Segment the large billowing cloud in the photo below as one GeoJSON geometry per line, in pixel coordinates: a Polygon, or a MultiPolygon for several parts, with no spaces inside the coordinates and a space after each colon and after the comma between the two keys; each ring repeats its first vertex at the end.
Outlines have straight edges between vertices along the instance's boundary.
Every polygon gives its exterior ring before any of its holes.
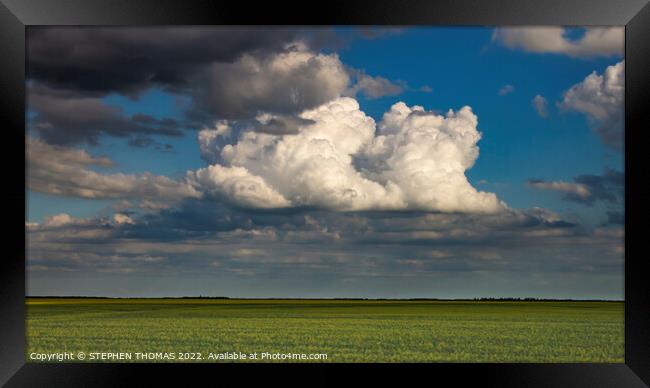
{"type": "Polygon", "coordinates": [[[594,71],[581,82],[573,86],[564,93],[563,99],[559,105],[563,109],[576,111],[585,114],[604,143],[616,149],[621,149],[624,143],[623,128],[623,117],[624,107],[623,103],[624,93],[624,60],[614,65],[607,67],[602,75],[594,71]]]}
{"type": "Polygon", "coordinates": [[[468,106],[456,112],[449,111],[445,117],[429,112],[418,106],[409,107],[402,103],[395,104],[384,116],[377,129],[374,120],[363,113],[354,99],[345,97],[330,101],[315,109],[303,112],[299,117],[313,123],[301,127],[297,134],[280,136],[249,131],[243,133],[236,139],[229,139],[231,132],[223,122],[213,130],[203,130],[198,137],[204,158],[216,163],[189,174],[188,178],[197,189],[244,206],[263,208],[312,206],[340,210],[416,210],[489,213],[504,210],[505,206],[494,194],[477,191],[468,181],[463,172],[472,167],[479,153],[477,143],[481,136],[477,129],[477,118],[468,106]]]}
{"type": "Polygon", "coordinates": [[[509,27],[497,28],[492,35],[492,40],[498,42],[511,49],[516,49],[536,53],[545,53],[562,54],[574,57],[590,57],[622,55],[624,46],[624,29],[620,27],[589,27],[585,29],[584,35],[577,39],[570,39],[569,32],[566,28],[558,26],[527,26],[525,27],[509,27]]]}
{"type": "Polygon", "coordinates": [[[507,208],[493,193],[477,191],[466,178],[465,171],[472,167],[479,154],[477,143],[481,136],[477,129],[477,118],[468,106],[456,112],[450,111],[444,116],[429,112],[418,106],[409,107],[402,103],[394,104],[378,125],[360,110],[357,101],[348,97],[340,97],[300,114],[294,124],[298,127],[292,134],[275,134],[233,129],[227,121],[218,121],[214,128],[201,130],[198,136],[201,155],[211,165],[188,173],[180,180],[149,174],[112,174],[93,171],[93,167],[112,167],[110,159],[93,157],[85,151],[49,144],[28,136],[28,187],[33,190],[52,194],[88,198],[126,198],[174,201],[185,198],[211,198],[218,201],[224,200],[244,208],[284,208],[311,207],[347,211],[370,210],[419,210],[445,212],[494,213],[507,208]]]}
{"type": "Polygon", "coordinates": [[[110,159],[103,157],[94,157],[83,150],[47,144],[41,140],[28,137],[26,147],[28,169],[27,174],[27,187],[32,190],[50,194],[96,199],[107,198],[132,198],[143,199],[176,200],[189,197],[200,197],[200,193],[185,183],[176,181],[164,176],[157,176],[149,173],[137,174],[125,174],[121,173],[105,174],[90,169],[111,167],[113,163],[110,159]]]}

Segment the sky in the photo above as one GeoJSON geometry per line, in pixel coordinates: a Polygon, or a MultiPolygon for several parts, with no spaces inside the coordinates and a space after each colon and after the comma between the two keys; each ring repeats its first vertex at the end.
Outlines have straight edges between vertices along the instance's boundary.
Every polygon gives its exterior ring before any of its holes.
{"type": "Polygon", "coordinates": [[[266,27],[29,27],[27,34],[26,196],[27,295],[292,297],[437,298],[519,297],[623,300],[624,226],[623,27],[530,27],[328,27],[310,28],[266,27]]]}

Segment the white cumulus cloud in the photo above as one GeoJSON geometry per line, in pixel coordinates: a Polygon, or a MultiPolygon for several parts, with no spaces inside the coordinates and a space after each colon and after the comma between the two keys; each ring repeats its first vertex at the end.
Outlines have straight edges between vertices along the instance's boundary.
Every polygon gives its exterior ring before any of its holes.
{"type": "Polygon", "coordinates": [[[599,74],[594,71],[581,82],[574,85],[564,93],[563,100],[558,104],[562,109],[576,111],[585,114],[604,143],[615,148],[621,148],[623,143],[623,117],[624,107],[623,103],[624,93],[624,60],[606,68],[603,74],[599,74]]]}
{"type": "Polygon", "coordinates": [[[125,214],[119,213],[114,213],[113,218],[114,222],[119,225],[124,224],[134,224],[134,222],[132,218],[125,214]]]}
{"type": "Polygon", "coordinates": [[[46,227],[58,227],[68,225],[74,222],[73,218],[69,215],[65,213],[62,213],[45,218],[43,225],[46,227]]]}
{"type": "Polygon", "coordinates": [[[361,111],[356,100],[344,96],[328,102],[314,109],[303,112],[299,117],[311,123],[302,126],[296,134],[281,136],[251,131],[242,132],[234,144],[214,146],[213,140],[218,136],[198,136],[202,153],[220,162],[188,174],[188,179],[197,190],[226,198],[239,205],[262,208],[312,206],[340,210],[421,210],[451,212],[494,212],[504,209],[505,205],[494,194],[477,191],[465,177],[464,172],[472,167],[479,153],[477,143],[481,136],[477,129],[478,120],[470,107],[464,107],[457,112],[450,111],[443,117],[418,106],[409,107],[402,103],[394,104],[378,125],[361,111]],[[219,155],[210,154],[210,147],[219,155]]]}
{"type": "Polygon", "coordinates": [[[189,179],[204,192],[217,196],[221,195],[231,199],[235,203],[244,207],[267,208],[273,208],[286,207],[290,205],[289,201],[273,188],[268,185],[263,178],[250,173],[246,168],[237,166],[227,167],[216,164],[198,170],[190,175],[189,179]]]}

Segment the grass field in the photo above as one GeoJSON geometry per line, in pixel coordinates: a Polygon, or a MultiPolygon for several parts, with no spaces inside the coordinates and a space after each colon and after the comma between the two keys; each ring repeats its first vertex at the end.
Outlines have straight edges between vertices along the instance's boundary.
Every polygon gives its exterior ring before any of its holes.
{"type": "Polygon", "coordinates": [[[207,355],[229,352],[256,353],[309,353],[327,354],[327,362],[624,362],[624,306],[622,302],[504,302],[317,300],[111,299],[27,299],[27,356],[31,353],[80,352],[201,353],[202,362],[213,362],[207,355]]]}

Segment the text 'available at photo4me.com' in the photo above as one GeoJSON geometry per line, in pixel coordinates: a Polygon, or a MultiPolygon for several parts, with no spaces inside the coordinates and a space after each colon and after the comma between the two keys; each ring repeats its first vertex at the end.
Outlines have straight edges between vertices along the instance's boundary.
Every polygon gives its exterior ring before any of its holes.
{"type": "Polygon", "coordinates": [[[197,352],[76,352],[42,353],[33,352],[28,355],[28,360],[32,362],[43,362],[47,363],[66,362],[126,362],[130,361],[141,362],[163,362],[167,361],[180,362],[226,362],[255,361],[267,362],[290,361],[328,361],[328,354],[320,353],[302,353],[258,352],[248,353],[231,351],[233,352],[211,352],[207,353],[197,352]]]}

